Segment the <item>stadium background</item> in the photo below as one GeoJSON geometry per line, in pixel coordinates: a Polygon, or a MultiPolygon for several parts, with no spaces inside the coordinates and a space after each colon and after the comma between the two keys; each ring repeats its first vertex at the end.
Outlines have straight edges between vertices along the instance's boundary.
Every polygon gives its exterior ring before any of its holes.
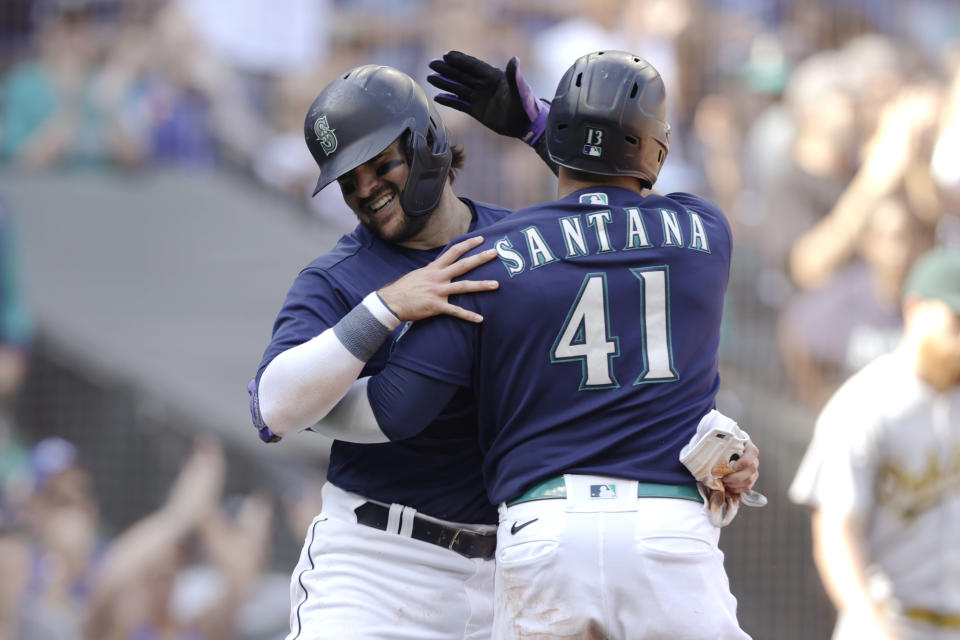
{"type": "MultiPolygon", "coordinates": [[[[11,143],[11,119],[0,119],[0,196],[17,223],[20,285],[31,318],[30,367],[10,407],[0,447],[29,449],[47,435],[71,440],[92,476],[105,537],[113,536],[161,504],[197,433],[215,434],[228,453],[227,498],[263,489],[277,504],[263,586],[275,611],[241,626],[243,639],[273,638],[285,622],[285,579],[299,552],[302,534],[286,523],[284,504],[321,483],[326,447],[319,437],[267,447],[258,442],[247,413],[246,381],[254,374],[283,294],[299,268],[328,248],[353,223],[334,186],[311,201],[307,192],[315,170],[299,136],[307,103],[335,73],[365,62],[392,64],[424,82],[427,60],[455,47],[501,65],[513,54],[540,95],[548,96],[561,70],[587,49],[625,48],[651,60],[666,76],[674,130],[671,151],[658,189],[702,193],[724,206],[737,235],[721,357],[723,387],[718,408],[737,418],[762,449],[760,490],[771,499],[764,510],[747,510],[724,532],[721,543],[744,628],[757,639],[827,639],[835,617],[812,562],[808,514],[785,495],[825,395],[853,365],[812,353],[816,374],[790,363],[783,321],[800,289],[790,278],[784,258],[795,240],[828,212],[854,173],[876,128],[873,113],[910,79],[947,95],[954,79],[960,34],[960,11],[955,2],[903,0],[634,0],[630,2],[379,0],[5,0],[0,9],[0,63],[3,113],[12,108],[11,75],[51,46],[43,26],[67,18],[90,24],[88,73],[114,70],[115,91],[99,87],[134,151],[132,156],[101,134],[85,147],[38,159],[11,143]],[[770,163],[789,164],[787,144],[811,109],[828,127],[838,92],[848,99],[855,119],[843,122],[846,166],[793,192],[778,182],[770,163]]],[[[459,194],[515,208],[550,198],[555,182],[525,146],[487,133],[460,113],[441,111],[456,141],[467,150],[467,167],[455,183],[459,194]]],[[[951,242],[945,221],[955,212],[941,198],[931,232],[935,242],[951,242]]],[[[944,108],[918,158],[930,167],[930,152],[951,114],[944,108]]],[[[107,127],[105,115],[76,126],[107,127]]],[[[842,312],[857,316],[854,299],[842,312]]]]}

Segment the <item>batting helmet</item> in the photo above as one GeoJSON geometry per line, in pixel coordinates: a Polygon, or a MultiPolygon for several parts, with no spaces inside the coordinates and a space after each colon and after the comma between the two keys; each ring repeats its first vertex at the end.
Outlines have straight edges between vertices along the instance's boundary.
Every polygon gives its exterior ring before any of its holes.
{"type": "Polygon", "coordinates": [[[645,60],[624,51],[598,51],[581,57],[566,71],[559,84],[548,115],[546,146],[551,159],[558,164],[572,169],[595,174],[633,176],[639,178],[649,187],[655,182],[668,152],[670,127],[665,121],[666,103],[665,88],[659,73],[645,60]]]}
{"type": "Polygon", "coordinates": [[[412,78],[391,66],[365,65],[346,72],[330,83],[314,100],[305,119],[304,132],[306,142],[321,172],[313,196],[331,182],[376,156],[402,135],[406,134],[405,149],[409,165],[409,176],[400,198],[402,209],[408,216],[421,216],[433,211],[438,204],[452,161],[452,153],[446,130],[433,104],[412,78]]]}

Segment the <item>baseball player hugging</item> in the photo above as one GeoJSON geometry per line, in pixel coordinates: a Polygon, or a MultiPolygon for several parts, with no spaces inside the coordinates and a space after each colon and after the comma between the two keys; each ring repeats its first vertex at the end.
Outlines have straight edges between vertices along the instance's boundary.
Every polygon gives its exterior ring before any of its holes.
{"type": "MultiPolygon", "coordinates": [[[[706,199],[687,193],[656,194],[650,191],[667,154],[669,136],[662,79],[648,62],[627,52],[607,51],[582,56],[564,76],[550,105],[544,135],[550,159],[559,166],[558,199],[522,209],[462,238],[484,237],[474,256],[494,248],[498,257],[471,270],[470,279],[500,281],[496,293],[454,295],[450,301],[484,319],[477,324],[442,315],[415,322],[398,343],[385,367],[368,381],[367,396],[380,429],[393,441],[420,434],[458,389],[471,388],[477,397],[478,430],[486,495],[498,510],[493,638],[501,640],[535,637],[642,639],[749,638],[740,628],[718,544],[720,529],[736,510],[728,495],[749,491],[756,479],[756,448],[734,423],[715,412],[720,328],[732,249],[731,229],[722,211],[706,199]],[[717,477],[722,466],[731,477],[748,468],[731,494],[717,477]]],[[[439,68],[457,79],[449,90],[470,86],[470,71],[487,72],[476,60],[451,51],[439,68]]]]}
{"type": "MultiPolygon", "coordinates": [[[[492,637],[497,640],[528,638],[606,638],[610,640],[744,640],[718,543],[721,529],[747,498],[758,475],[758,450],[736,423],[716,412],[720,328],[732,250],[730,226],[723,212],[709,200],[687,193],[650,192],[670,148],[664,85],[656,69],[628,51],[601,51],[582,56],[565,74],[548,109],[513,108],[526,125],[491,129],[515,137],[538,123],[544,128],[528,142],[558,170],[558,198],[471,226],[434,261],[365,296],[318,337],[291,349],[349,353],[351,385],[342,385],[336,411],[357,425],[314,424],[313,429],[334,429],[343,443],[362,433],[396,449],[408,442],[437,443],[451,430],[439,421],[465,390],[472,392],[470,428],[454,432],[478,447],[480,474],[488,503],[497,507],[492,637]],[[410,298],[436,271],[446,286],[429,313],[410,314],[410,298]],[[375,367],[367,367],[403,320],[416,320],[375,367]]],[[[404,518],[409,506],[363,494],[336,502],[331,489],[323,497],[346,507],[341,519],[356,539],[358,521],[400,535],[378,543],[457,566],[459,578],[443,583],[460,595],[466,612],[480,596],[463,576],[489,569],[489,528],[461,524],[466,518],[404,518]],[[452,549],[472,539],[467,561],[405,542],[405,535],[452,549]]],[[[499,86],[512,102],[533,103],[512,59],[505,72],[457,51],[431,63],[448,102],[487,124],[491,92],[499,86]]],[[[392,146],[339,178],[346,202],[354,203],[362,224],[386,228],[378,207],[389,208],[390,177],[396,152],[392,146]]],[[[309,537],[301,564],[307,576],[332,555],[314,551],[309,537]]],[[[321,627],[329,590],[317,583],[314,618],[321,627]]],[[[426,574],[405,570],[402,589],[408,591],[426,574]]],[[[449,455],[422,458],[427,472],[441,462],[450,471],[449,455]]],[[[377,637],[386,637],[387,612],[377,609],[377,637]]],[[[422,593],[425,602],[444,572],[437,570],[422,593]]],[[[298,635],[304,607],[297,605],[291,631],[298,635]]],[[[386,602],[403,602],[394,580],[386,602]]],[[[261,380],[260,395],[273,383],[268,370],[261,380]]],[[[263,437],[271,430],[253,414],[263,437]]],[[[326,423],[325,410],[308,416],[326,423]]],[[[391,478],[376,478],[396,493],[391,478]]],[[[336,535],[336,546],[353,541],[336,535]]],[[[456,616],[445,616],[452,633],[456,616]]]]}

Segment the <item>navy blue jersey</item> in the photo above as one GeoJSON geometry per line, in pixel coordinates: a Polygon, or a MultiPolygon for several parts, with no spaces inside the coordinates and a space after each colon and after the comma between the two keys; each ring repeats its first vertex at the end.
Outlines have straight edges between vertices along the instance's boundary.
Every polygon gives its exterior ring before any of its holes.
{"type": "MultiPolygon", "coordinates": [[[[701,417],[714,407],[719,381],[717,355],[724,296],[729,274],[732,243],[728,222],[716,206],[700,197],[681,193],[643,197],[624,188],[593,188],[573,193],[559,201],[526,208],[483,230],[484,248],[497,247],[499,258],[470,272],[471,280],[495,278],[502,284],[497,292],[462,295],[453,301],[484,316],[483,324],[475,324],[439,317],[417,322],[397,345],[386,374],[408,371],[412,380],[427,378],[473,388],[478,402],[485,477],[491,502],[513,499],[535,483],[563,473],[599,474],[660,483],[692,482],[692,476],[678,460],[679,450],[692,436],[701,417]]],[[[378,387],[369,390],[374,403],[378,387]]]]}
{"type": "MultiPolygon", "coordinates": [[[[492,523],[496,521],[495,510],[486,498],[481,475],[481,457],[478,445],[475,401],[469,389],[462,389],[432,425],[417,436],[402,441],[378,444],[359,444],[335,441],[332,446],[327,479],[342,489],[382,502],[404,504],[435,517],[462,522],[492,523]]],[[[440,254],[441,249],[422,251],[385,243],[359,224],[354,231],[344,236],[330,252],[316,259],[298,275],[275,322],[272,339],[265,352],[257,374],[257,382],[267,365],[281,352],[305,342],[331,327],[371,292],[428,263],[440,254]]],[[[509,210],[464,199],[474,212],[470,230],[480,229],[510,214],[509,210]]],[[[402,330],[402,325],[366,365],[361,376],[376,374],[385,364],[396,335],[402,330]]]]}

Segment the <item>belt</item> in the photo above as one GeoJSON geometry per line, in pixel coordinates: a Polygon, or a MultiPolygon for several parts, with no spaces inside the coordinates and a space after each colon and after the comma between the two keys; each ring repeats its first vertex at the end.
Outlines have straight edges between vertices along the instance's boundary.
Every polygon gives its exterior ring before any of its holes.
{"type": "MultiPolygon", "coordinates": [[[[441,524],[415,515],[411,534],[412,538],[446,548],[468,558],[493,559],[496,547],[496,538],[495,533],[486,534],[461,528],[441,524]]],[[[389,515],[389,507],[374,502],[365,502],[354,510],[359,524],[386,531],[389,515]]]]}
{"type": "MultiPolygon", "coordinates": [[[[703,499],[698,490],[696,483],[682,484],[663,484],[643,482],[638,482],[637,498],[650,497],[686,499],[702,503],[703,499]]],[[[531,501],[566,498],[566,486],[562,476],[549,479],[529,489],[519,497],[505,503],[509,506],[531,501]]]]}
{"type": "Polygon", "coordinates": [[[927,623],[941,628],[960,629],[960,614],[946,614],[930,610],[914,608],[908,608],[902,612],[905,617],[910,619],[927,623]]]}

